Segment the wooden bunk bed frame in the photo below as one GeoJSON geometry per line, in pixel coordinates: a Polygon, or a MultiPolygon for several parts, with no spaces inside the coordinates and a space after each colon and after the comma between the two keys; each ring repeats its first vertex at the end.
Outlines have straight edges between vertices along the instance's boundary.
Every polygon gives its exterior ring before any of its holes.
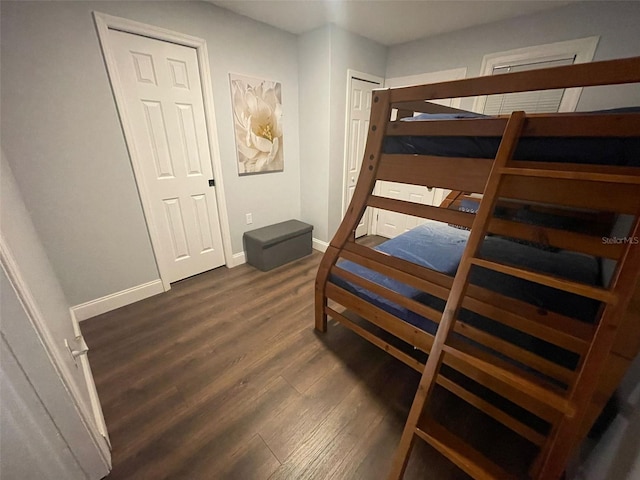
{"type": "Polygon", "coordinates": [[[540,448],[527,473],[533,479],[554,479],[559,477],[640,349],[640,247],[633,242],[607,245],[600,236],[524,224],[493,217],[494,207],[500,198],[635,216],[629,236],[636,239],[640,236],[640,168],[632,167],[515,161],[511,158],[520,137],[640,137],[640,113],[610,114],[572,113],[527,115],[518,111],[507,117],[416,122],[389,121],[392,109],[398,109],[399,118],[421,112],[447,111],[428,100],[550,89],[633,83],[640,82],[640,57],[408,87],[374,90],[369,132],[361,172],[350,205],[318,268],[315,297],[315,329],[326,332],[327,315],[423,374],[393,464],[389,479],[402,478],[415,438],[425,440],[474,478],[512,478],[509,474],[425,415],[425,408],[435,384],[444,387],[540,448]],[[469,239],[454,278],[356,243],[355,230],[368,206],[471,228],[469,239]],[[543,239],[550,245],[617,261],[610,287],[596,287],[486,260],[477,255],[487,232],[532,241],[543,239]],[[468,282],[469,271],[475,265],[600,301],[598,320],[593,326],[501,295],[468,282]],[[396,135],[481,136],[503,137],[495,160],[383,153],[383,138],[396,135]],[[462,323],[456,316],[462,307],[578,354],[578,368],[570,370],[462,323]],[[442,205],[447,208],[463,191],[483,194],[477,214],[380,197],[373,193],[377,180],[445,188],[454,191],[442,205]],[[439,372],[443,363],[548,422],[549,429],[543,434],[454,382],[439,372]],[[345,270],[335,263],[341,259],[351,261],[447,301],[442,313],[345,270]],[[384,297],[439,324],[435,337],[357,296],[332,281],[336,276],[384,297]],[[371,329],[350,320],[341,307],[429,355],[425,364],[371,329]],[[553,384],[458,340],[453,331],[558,381],[553,384]]]}

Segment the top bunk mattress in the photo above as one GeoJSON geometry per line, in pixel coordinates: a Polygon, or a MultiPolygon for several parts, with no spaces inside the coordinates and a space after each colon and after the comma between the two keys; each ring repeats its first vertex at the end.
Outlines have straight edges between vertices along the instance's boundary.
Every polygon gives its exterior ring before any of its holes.
{"type": "MultiPolygon", "coordinates": [[[[516,160],[608,165],[615,166],[640,166],[640,137],[521,137],[514,156],[516,160]]],[[[459,136],[387,136],[384,141],[383,152],[389,154],[417,154],[450,157],[483,158],[491,159],[495,158],[501,137],[459,136]]],[[[484,116],[470,112],[451,114],[423,114],[401,121],[420,121],[451,120],[473,118],[484,118],[484,116]]],[[[609,110],[591,113],[640,113],[640,107],[630,107],[621,109],[609,110]]]]}

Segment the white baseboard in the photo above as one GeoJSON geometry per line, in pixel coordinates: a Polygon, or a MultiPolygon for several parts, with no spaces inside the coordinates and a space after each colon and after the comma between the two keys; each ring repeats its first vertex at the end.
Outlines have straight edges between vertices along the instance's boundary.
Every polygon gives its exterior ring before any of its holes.
{"type": "Polygon", "coordinates": [[[244,250],[243,252],[237,253],[232,255],[232,259],[231,260],[227,265],[228,268],[232,268],[243,264],[246,263],[246,256],[244,250]]]}
{"type": "Polygon", "coordinates": [[[71,311],[78,321],[82,321],[93,317],[139,301],[160,293],[164,292],[163,282],[159,279],[118,292],[78,305],[71,307],[71,311]]]}
{"type": "Polygon", "coordinates": [[[324,253],[327,249],[329,245],[329,243],[320,240],[313,237],[312,242],[312,248],[319,251],[324,253]]]}

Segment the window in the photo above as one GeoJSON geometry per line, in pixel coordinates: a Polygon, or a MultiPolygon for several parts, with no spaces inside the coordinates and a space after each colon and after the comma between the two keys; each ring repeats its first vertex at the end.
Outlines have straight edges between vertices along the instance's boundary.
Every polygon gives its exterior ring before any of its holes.
{"type": "MultiPolygon", "coordinates": [[[[481,75],[493,75],[588,62],[592,60],[599,37],[588,37],[588,38],[531,47],[515,50],[486,55],[483,60],[481,75]]],[[[474,105],[474,111],[489,115],[509,114],[513,111],[522,110],[528,113],[545,113],[563,111],[574,111],[577,105],[582,88],[573,88],[541,91],[502,94],[478,97],[474,105]]]]}

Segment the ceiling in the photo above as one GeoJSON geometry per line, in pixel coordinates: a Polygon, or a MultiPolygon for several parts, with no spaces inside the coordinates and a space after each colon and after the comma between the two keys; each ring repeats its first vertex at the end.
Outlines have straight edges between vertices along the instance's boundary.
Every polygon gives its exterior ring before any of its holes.
{"type": "Polygon", "coordinates": [[[295,34],[305,33],[329,23],[333,23],[347,30],[388,46],[407,42],[421,38],[546,10],[563,6],[578,0],[556,1],[550,0],[350,0],[206,0],[214,4],[239,14],[295,34]]]}

